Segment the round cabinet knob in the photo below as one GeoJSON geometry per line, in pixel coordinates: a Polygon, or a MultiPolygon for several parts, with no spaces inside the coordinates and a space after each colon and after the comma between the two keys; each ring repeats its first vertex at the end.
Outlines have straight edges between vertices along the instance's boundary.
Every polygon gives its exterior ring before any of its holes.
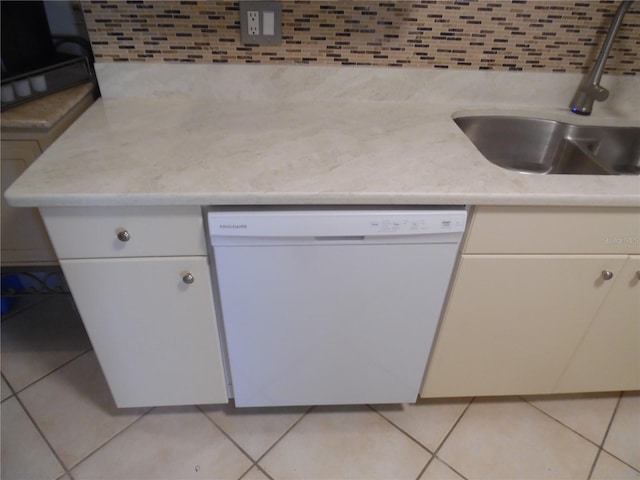
{"type": "Polygon", "coordinates": [[[609,280],[613,278],[613,272],[605,270],[603,270],[601,274],[602,279],[607,280],[609,280]]]}
{"type": "Polygon", "coordinates": [[[640,270],[638,271],[636,271],[636,277],[639,281],[640,279],[640,270]]]}
{"type": "Polygon", "coordinates": [[[195,279],[193,275],[190,273],[186,273],[183,277],[182,279],[185,284],[191,284],[193,283],[195,279]]]}
{"type": "Polygon", "coordinates": [[[125,242],[129,241],[131,237],[128,231],[124,230],[122,230],[117,233],[117,237],[121,242],[125,242]]]}

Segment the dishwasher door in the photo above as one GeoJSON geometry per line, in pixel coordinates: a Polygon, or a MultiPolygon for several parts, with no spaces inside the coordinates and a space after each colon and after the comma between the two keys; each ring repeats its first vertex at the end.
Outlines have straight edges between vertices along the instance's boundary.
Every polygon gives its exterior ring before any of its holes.
{"type": "Polygon", "coordinates": [[[226,339],[232,388],[236,406],[264,406],[416,402],[467,216],[464,210],[411,211],[209,212],[209,222],[220,306],[226,339]]]}

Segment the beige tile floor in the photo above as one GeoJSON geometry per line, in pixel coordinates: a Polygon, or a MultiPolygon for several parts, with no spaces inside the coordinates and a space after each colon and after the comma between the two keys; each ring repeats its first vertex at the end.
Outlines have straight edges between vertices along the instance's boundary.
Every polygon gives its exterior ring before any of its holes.
{"type": "Polygon", "coordinates": [[[636,392],[544,397],[485,398],[423,401],[413,405],[238,409],[231,406],[194,406],[119,410],[115,407],[88,340],[68,295],[57,295],[24,301],[2,319],[1,479],[74,479],[324,479],[640,479],[640,394],[636,392]]]}

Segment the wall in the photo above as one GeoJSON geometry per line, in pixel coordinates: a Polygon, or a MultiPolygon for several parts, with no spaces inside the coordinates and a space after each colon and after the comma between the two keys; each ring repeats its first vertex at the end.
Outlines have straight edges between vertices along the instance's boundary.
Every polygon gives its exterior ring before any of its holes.
{"type": "MultiPolygon", "coordinates": [[[[257,63],[347,65],[378,65],[382,66],[570,72],[583,72],[594,59],[618,4],[612,1],[432,1],[283,1],[283,43],[278,46],[243,45],[240,41],[238,1],[130,1],[95,1],[82,3],[96,59],[101,62],[133,61],[215,63],[257,63]]],[[[627,13],[607,66],[607,73],[635,75],[640,72],[640,2],[627,13]]]]}

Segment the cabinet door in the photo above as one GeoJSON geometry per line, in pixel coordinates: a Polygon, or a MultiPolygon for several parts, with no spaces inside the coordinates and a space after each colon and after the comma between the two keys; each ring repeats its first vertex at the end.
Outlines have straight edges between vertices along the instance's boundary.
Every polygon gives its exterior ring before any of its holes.
{"type": "Polygon", "coordinates": [[[627,256],[480,255],[471,257],[463,255],[427,373],[422,396],[460,396],[550,393],[612,284],[601,277],[602,270],[619,272],[627,256]]]}
{"type": "Polygon", "coordinates": [[[622,269],[614,278],[615,282],[576,351],[556,388],[556,392],[635,390],[640,388],[640,277],[640,256],[631,256],[622,269]]]}
{"type": "Polygon", "coordinates": [[[218,331],[215,318],[208,261],[206,257],[145,258],[61,260],[62,268],[117,405],[123,407],[211,403],[227,403],[227,396],[218,331]],[[190,272],[195,280],[190,284],[183,282],[183,276],[190,272]]]}

